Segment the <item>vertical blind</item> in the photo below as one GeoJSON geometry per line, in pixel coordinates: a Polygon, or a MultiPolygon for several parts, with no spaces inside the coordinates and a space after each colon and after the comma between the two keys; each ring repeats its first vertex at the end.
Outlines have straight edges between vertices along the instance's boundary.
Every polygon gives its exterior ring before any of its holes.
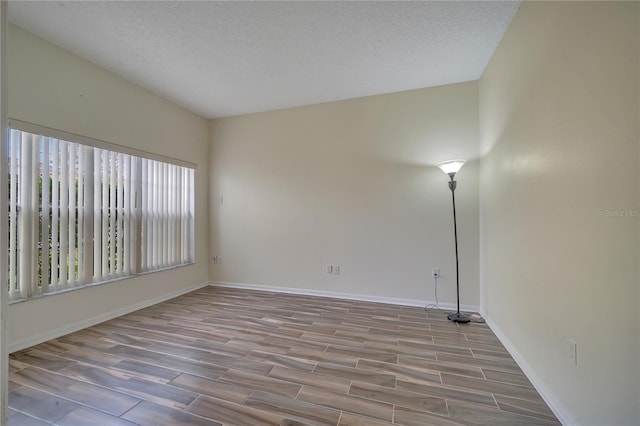
{"type": "Polygon", "coordinates": [[[82,286],[194,262],[194,169],[10,128],[8,141],[9,181],[9,273],[8,280],[10,300],[14,301],[82,286]]]}

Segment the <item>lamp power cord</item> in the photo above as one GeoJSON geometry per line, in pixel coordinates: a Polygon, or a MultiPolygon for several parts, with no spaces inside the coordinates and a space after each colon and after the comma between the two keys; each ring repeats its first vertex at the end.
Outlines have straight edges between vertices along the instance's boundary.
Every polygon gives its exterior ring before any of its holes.
{"type": "Polygon", "coordinates": [[[437,274],[434,278],[435,283],[434,292],[435,299],[435,303],[426,305],[424,309],[426,310],[424,311],[428,311],[436,309],[445,314],[447,314],[448,313],[439,308],[438,289],[438,278],[437,274]]]}
{"type": "MultiPolygon", "coordinates": [[[[446,315],[454,312],[452,311],[447,312],[439,307],[438,288],[438,275],[434,276],[435,283],[434,290],[435,303],[427,304],[423,309],[428,312],[428,311],[437,310],[446,315]]],[[[484,319],[480,314],[473,314],[469,315],[471,322],[478,323],[485,323],[484,319]]]]}

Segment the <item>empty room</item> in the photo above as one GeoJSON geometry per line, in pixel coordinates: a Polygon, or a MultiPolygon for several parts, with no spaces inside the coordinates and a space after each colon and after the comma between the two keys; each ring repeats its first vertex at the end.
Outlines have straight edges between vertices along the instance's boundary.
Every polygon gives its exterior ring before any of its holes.
{"type": "Polygon", "coordinates": [[[640,1],[130,1],[0,1],[0,97],[2,133],[0,148],[0,244],[7,248],[0,265],[5,283],[0,292],[0,424],[5,425],[549,425],[640,425],[640,1]]]}

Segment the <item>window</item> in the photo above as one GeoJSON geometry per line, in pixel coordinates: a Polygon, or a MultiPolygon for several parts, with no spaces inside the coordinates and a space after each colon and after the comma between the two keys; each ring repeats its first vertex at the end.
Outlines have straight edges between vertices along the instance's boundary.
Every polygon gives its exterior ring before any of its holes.
{"type": "Polygon", "coordinates": [[[70,142],[71,137],[60,138],[60,132],[39,131],[31,133],[11,123],[8,140],[9,182],[9,272],[8,281],[10,301],[14,301],[185,264],[194,262],[194,168],[95,146],[106,143],[85,144],[70,142]]]}

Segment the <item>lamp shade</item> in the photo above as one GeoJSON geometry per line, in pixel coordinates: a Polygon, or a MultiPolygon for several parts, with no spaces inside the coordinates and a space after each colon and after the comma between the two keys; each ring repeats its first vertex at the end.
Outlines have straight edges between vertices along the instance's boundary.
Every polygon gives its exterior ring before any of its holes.
{"type": "Polygon", "coordinates": [[[466,160],[450,160],[448,161],[441,162],[436,165],[443,171],[443,172],[453,178],[453,177],[462,167],[466,162],[466,160]]]}

